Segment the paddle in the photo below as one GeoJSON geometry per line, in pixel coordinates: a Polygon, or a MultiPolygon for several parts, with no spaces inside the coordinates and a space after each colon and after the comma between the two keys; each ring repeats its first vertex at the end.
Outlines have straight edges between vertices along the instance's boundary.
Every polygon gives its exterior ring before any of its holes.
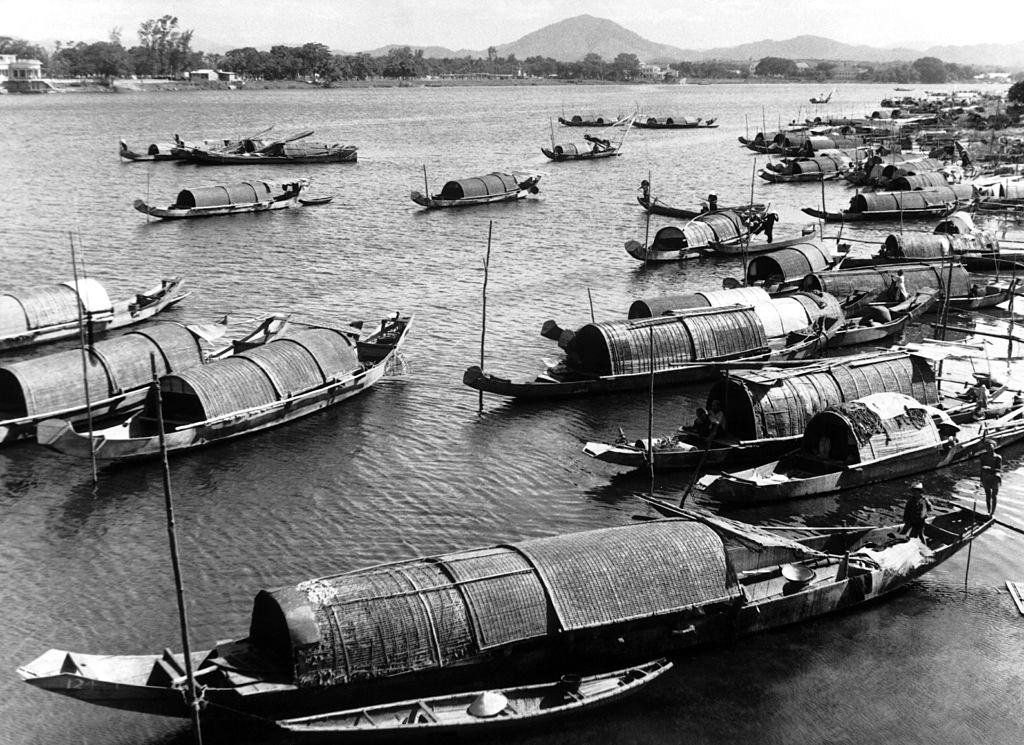
{"type": "MultiPolygon", "coordinates": [[[[1024,528],[1006,522],[998,519],[991,515],[989,517],[994,523],[1024,536],[1024,528]]],[[[959,508],[970,509],[967,506],[956,501],[935,497],[932,501],[939,501],[959,508]]]]}
{"type": "Polygon", "coordinates": [[[314,130],[308,130],[268,144],[256,151],[259,153],[264,153],[277,146],[304,138],[313,134],[314,130]]]}

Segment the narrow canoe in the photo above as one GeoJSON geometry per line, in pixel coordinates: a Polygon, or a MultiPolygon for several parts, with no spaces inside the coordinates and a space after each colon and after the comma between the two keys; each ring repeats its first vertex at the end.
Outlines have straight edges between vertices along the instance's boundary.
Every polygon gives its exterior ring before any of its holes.
{"type": "Polygon", "coordinates": [[[349,740],[355,738],[362,742],[384,741],[393,742],[393,738],[462,735],[486,735],[549,722],[619,700],[635,692],[672,668],[672,662],[663,659],[605,674],[582,677],[567,675],[558,681],[496,690],[477,691],[421,698],[277,721],[278,728],[296,736],[334,741],[338,738],[349,740]]]}

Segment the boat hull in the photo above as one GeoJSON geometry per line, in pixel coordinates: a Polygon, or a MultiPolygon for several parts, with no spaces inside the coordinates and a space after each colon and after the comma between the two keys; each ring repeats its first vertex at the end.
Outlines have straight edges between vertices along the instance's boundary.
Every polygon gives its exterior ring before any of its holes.
{"type": "MultiPolygon", "coordinates": [[[[727,446],[713,446],[707,449],[699,447],[682,448],[677,445],[654,446],[653,468],[658,471],[692,469],[755,461],[778,457],[795,448],[799,441],[798,436],[765,440],[740,442],[727,446]]],[[[648,468],[648,451],[641,441],[634,445],[620,445],[594,442],[588,442],[583,449],[584,453],[601,461],[634,468],[648,468]]]]}
{"type": "Polygon", "coordinates": [[[582,161],[608,158],[620,155],[617,148],[594,152],[574,153],[570,154],[562,153],[557,153],[547,148],[541,148],[541,152],[547,157],[555,162],[576,161],[582,161]]]}
{"type": "Polygon", "coordinates": [[[520,183],[516,189],[505,192],[477,197],[467,197],[452,200],[442,199],[438,195],[428,196],[418,191],[411,192],[410,197],[413,202],[428,209],[436,209],[474,206],[504,202],[517,201],[539,191],[537,184],[540,179],[540,175],[529,178],[520,183]]]}
{"type": "MultiPolygon", "coordinates": [[[[145,304],[130,300],[120,301],[114,304],[111,312],[104,314],[94,313],[84,324],[86,337],[99,335],[107,331],[125,327],[142,322],[171,307],[187,297],[189,293],[179,292],[185,280],[176,278],[149,289],[140,296],[146,298],[145,304]]],[[[77,337],[81,334],[78,322],[72,322],[52,326],[39,328],[16,334],[0,337],[0,350],[8,350],[77,337]]]]}
{"type": "Polygon", "coordinates": [[[357,146],[343,146],[324,154],[301,156],[290,156],[268,155],[260,153],[225,153],[205,150],[196,148],[186,149],[180,149],[175,152],[181,152],[183,158],[198,164],[209,165],[250,165],[295,164],[309,165],[339,163],[353,163],[357,161],[357,146]]]}

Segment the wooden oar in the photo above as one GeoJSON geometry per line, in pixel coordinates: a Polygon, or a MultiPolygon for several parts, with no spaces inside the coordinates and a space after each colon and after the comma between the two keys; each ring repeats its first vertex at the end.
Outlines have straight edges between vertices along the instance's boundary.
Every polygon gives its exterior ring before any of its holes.
{"type": "Polygon", "coordinates": [[[272,142],[257,150],[258,153],[264,153],[277,146],[307,137],[313,134],[315,130],[308,130],[286,138],[272,142]]]}
{"type": "MultiPolygon", "coordinates": [[[[1024,528],[1006,522],[998,519],[991,515],[987,516],[996,524],[1015,532],[1024,535],[1024,528]]],[[[956,501],[937,497],[932,500],[942,502],[963,509],[972,509],[965,505],[956,501]]]]}

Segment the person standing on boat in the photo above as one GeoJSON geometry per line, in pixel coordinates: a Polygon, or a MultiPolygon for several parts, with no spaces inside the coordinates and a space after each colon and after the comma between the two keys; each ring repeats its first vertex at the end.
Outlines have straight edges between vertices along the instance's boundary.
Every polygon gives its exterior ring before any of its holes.
{"type": "Polygon", "coordinates": [[[718,211],[717,194],[713,192],[708,195],[708,212],[713,212],[718,211]]]}
{"type": "Polygon", "coordinates": [[[894,303],[902,303],[908,299],[908,295],[906,281],[903,270],[901,268],[893,280],[892,289],[894,303]]]}
{"type": "Polygon", "coordinates": [[[986,507],[989,514],[993,514],[996,508],[998,491],[1001,484],[1002,457],[996,450],[995,441],[986,439],[983,444],[984,449],[980,458],[981,470],[980,475],[986,498],[986,507]]]}
{"type": "Polygon", "coordinates": [[[711,423],[711,436],[717,436],[724,435],[726,428],[726,418],[718,400],[712,400],[710,403],[710,411],[707,413],[711,423]]]}
{"type": "Polygon", "coordinates": [[[927,519],[931,512],[931,503],[924,494],[922,482],[915,482],[911,488],[911,494],[905,506],[903,518],[904,524],[899,533],[906,533],[911,538],[918,538],[923,541],[923,531],[927,519]]]}
{"type": "Polygon", "coordinates": [[[642,194],[644,203],[650,204],[650,182],[646,179],[641,181],[640,187],[642,194]]]}
{"type": "Polygon", "coordinates": [[[773,242],[773,229],[774,225],[779,219],[779,215],[775,212],[769,212],[764,218],[762,225],[758,230],[762,229],[766,237],[766,242],[769,244],[773,242]]]}

